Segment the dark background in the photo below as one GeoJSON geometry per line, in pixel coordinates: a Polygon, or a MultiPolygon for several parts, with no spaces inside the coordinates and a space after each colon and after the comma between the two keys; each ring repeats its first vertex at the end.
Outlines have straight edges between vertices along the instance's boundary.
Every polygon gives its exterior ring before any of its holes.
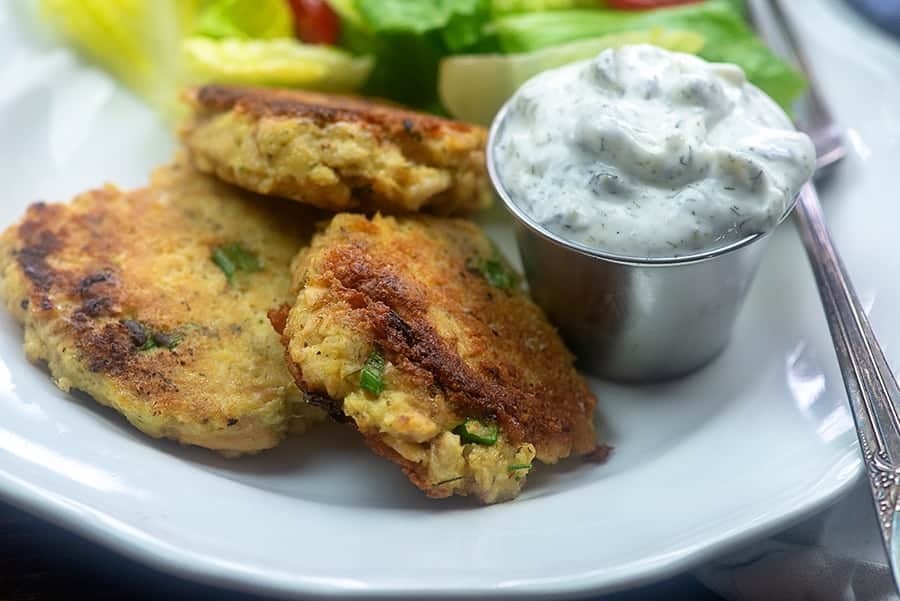
{"type": "MultiPolygon", "coordinates": [[[[152,570],[116,555],[97,545],[0,502],[0,601],[150,600],[215,599],[219,601],[263,601],[261,597],[241,594],[196,584],[152,570]]],[[[691,576],[685,575],[656,585],[605,597],[601,601],[644,601],[664,599],[668,601],[721,601],[720,597],[709,592],[691,576]]]]}

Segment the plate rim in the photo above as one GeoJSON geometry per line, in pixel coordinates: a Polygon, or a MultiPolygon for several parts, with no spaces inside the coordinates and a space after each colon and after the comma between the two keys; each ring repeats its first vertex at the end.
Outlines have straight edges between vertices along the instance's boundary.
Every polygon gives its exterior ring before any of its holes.
{"type": "MultiPolygon", "coordinates": [[[[779,504],[777,515],[769,515],[763,508],[740,516],[740,527],[704,534],[702,542],[674,553],[657,552],[650,558],[618,566],[614,571],[597,568],[566,576],[546,577],[539,580],[488,587],[436,587],[427,582],[409,583],[421,586],[341,586],[281,570],[239,565],[223,557],[204,553],[196,548],[182,548],[143,528],[140,523],[114,517],[112,509],[79,500],[78,489],[43,486],[36,477],[30,483],[28,470],[41,468],[32,462],[24,470],[16,464],[5,465],[0,461],[0,498],[24,511],[151,568],[189,580],[229,589],[287,598],[296,597],[323,599],[419,598],[424,595],[455,599],[490,598],[543,598],[550,594],[562,599],[608,593],[666,578],[746,543],[762,538],[830,505],[856,485],[865,472],[856,442],[839,452],[806,493],[793,495],[779,504]]],[[[0,459],[5,451],[0,447],[0,459]]]]}
{"type": "Polygon", "coordinates": [[[515,585],[473,588],[433,587],[376,587],[341,586],[304,581],[301,574],[288,578],[281,572],[240,571],[239,566],[200,553],[176,547],[134,525],[126,524],[104,511],[89,507],[66,494],[58,494],[20,479],[5,469],[0,469],[0,498],[26,512],[153,569],[191,581],[221,588],[282,598],[337,599],[410,599],[423,597],[449,599],[539,599],[551,594],[560,599],[606,594],[659,581],[695,566],[712,557],[780,530],[833,504],[856,484],[864,470],[855,442],[829,468],[812,488],[815,492],[789,510],[767,518],[742,518],[743,527],[736,533],[719,533],[667,560],[658,556],[618,567],[613,577],[601,578],[602,569],[564,577],[548,578],[515,585]]]}

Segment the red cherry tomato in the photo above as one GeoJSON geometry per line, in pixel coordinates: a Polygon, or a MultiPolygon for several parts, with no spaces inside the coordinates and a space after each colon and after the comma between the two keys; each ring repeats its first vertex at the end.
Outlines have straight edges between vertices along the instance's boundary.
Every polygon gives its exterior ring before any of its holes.
{"type": "Polygon", "coordinates": [[[337,15],[324,0],[288,0],[294,15],[295,34],[303,42],[313,44],[322,44],[333,45],[337,43],[340,35],[340,21],[337,15]]]}
{"type": "Polygon", "coordinates": [[[694,3],[699,0],[606,0],[606,4],[611,8],[623,10],[643,10],[668,6],[694,3]]]}

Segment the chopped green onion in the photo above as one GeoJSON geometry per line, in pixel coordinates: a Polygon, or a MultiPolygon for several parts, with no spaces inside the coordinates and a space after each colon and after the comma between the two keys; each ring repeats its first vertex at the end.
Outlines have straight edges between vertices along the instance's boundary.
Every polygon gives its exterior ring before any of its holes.
{"type": "Polygon", "coordinates": [[[232,259],[240,270],[249,272],[253,272],[261,270],[261,265],[258,256],[250,251],[245,249],[239,244],[230,245],[232,255],[232,259]]]}
{"type": "Polygon", "coordinates": [[[254,272],[261,270],[261,265],[257,255],[246,249],[240,243],[231,243],[214,248],[212,252],[212,260],[222,271],[229,283],[237,271],[254,272]]]}
{"type": "Polygon", "coordinates": [[[222,248],[220,247],[213,250],[212,257],[213,262],[222,270],[225,275],[226,279],[230,282],[236,271],[236,267],[222,248]]]}
{"type": "Polygon", "coordinates": [[[529,464],[513,464],[508,467],[507,472],[513,472],[521,470],[526,470],[530,472],[532,468],[532,464],[528,463],[529,464]]]}
{"type": "Polygon", "coordinates": [[[155,332],[148,326],[139,321],[130,319],[125,319],[120,322],[128,331],[134,346],[140,351],[144,351],[159,347],[163,347],[172,350],[184,339],[184,334],[180,332],[174,332],[170,333],[162,332],[155,332]]]}
{"type": "Polygon", "coordinates": [[[125,319],[120,322],[128,331],[132,342],[137,349],[142,351],[154,348],[156,344],[153,339],[151,330],[144,324],[139,321],[130,319],[125,319]]]}
{"type": "Polygon", "coordinates": [[[463,479],[463,476],[459,476],[457,477],[451,478],[434,483],[433,486],[440,486],[457,481],[463,479]]]}
{"type": "Polygon", "coordinates": [[[467,268],[471,271],[479,273],[494,287],[505,290],[513,288],[518,284],[518,276],[506,265],[502,259],[496,258],[486,258],[475,256],[469,258],[466,263],[467,268]]]}
{"type": "Polygon", "coordinates": [[[375,350],[368,357],[360,375],[360,387],[368,391],[377,396],[380,395],[384,388],[383,375],[385,364],[385,360],[379,351],[375,350]]]}
{"type": "Polygon", "coordinates": [[[168,333],[162,332],[155,332],[152,336],[152,340],[156,345],[167,348],[171,350],[175,349],[184,339],[184,334],[179,332],[168,333]]]}
{"type": "Polygon", "coordinates": [[[497,440],[499,432],[499,427],[495,424],[485,424],[475,419],[467,418],[451,431],[458,435],[464,444],[471,443],[486,446],[491,446],[495,444],[497,440]]]}

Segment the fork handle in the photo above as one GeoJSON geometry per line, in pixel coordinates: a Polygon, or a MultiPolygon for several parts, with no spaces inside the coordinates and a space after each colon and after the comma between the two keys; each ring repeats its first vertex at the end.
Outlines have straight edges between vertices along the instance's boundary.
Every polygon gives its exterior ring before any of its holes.
{"type": "Polygon", "coordinates": [[[801,191],[795,211],[795,221],[813,269],[855,422],[869,482],[873,493],[880,528],[894,574],[897,567],[891,545],[900,496],[900,416],[897,409],[900,404],[900,390],[850,281],[842,261],[833,245],[824,221],[822,209],[814,186],[808,182],[801,191]]]}
{"type": "MultiPolygon", "coordinates": [[[[769,4],[778,27],[779,27],[784,40],[788,45],[794,60],[806,77],[810,79],[813,72],[803,46],[799,41],[795,27],[785,13],[784,0],[769,0],[769,4]]],[[[815,82],[811,81],[807,89],[808,102],[806,108],[807,112],[805,128],[810,130],[815,128],[832,127],[835,121],[826,102],[822,98],[818,86],[815,82]]]]}

